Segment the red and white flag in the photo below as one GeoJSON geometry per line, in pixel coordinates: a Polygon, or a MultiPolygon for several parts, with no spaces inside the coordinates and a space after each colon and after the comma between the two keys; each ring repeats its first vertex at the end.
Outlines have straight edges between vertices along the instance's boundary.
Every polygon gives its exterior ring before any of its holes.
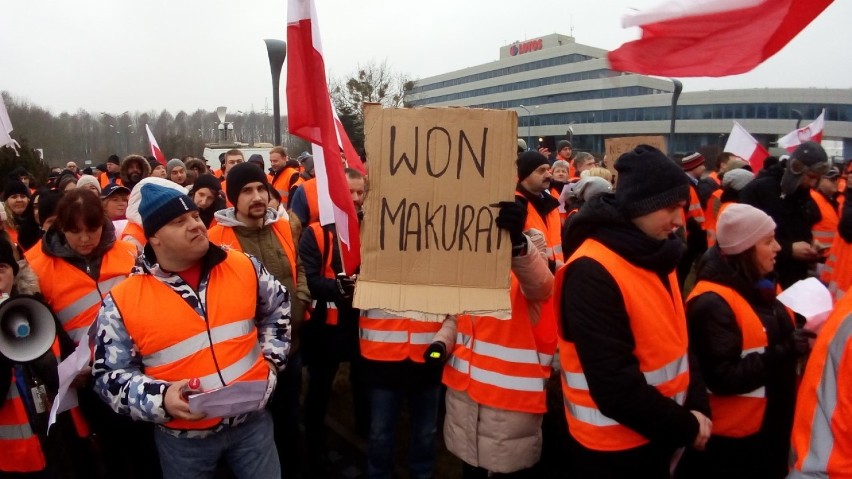
{"type": "Polygon", "coordinates": [[[158,162],[165,166],[167,162],[164,155],[160,149],[156,140],[148,124],[146,124],[146,130],[150,146],[151,154],[153,156],[157,159],[158,162]]]}
{"type": "Polygon", "coordinates": [[[735,120],[734,124],[725,146],[724,151],[738,156],[750,164],[754,172],[761,170],[765,159],[769,154],[765,147],[761,144],[746,130],[735,120]]]}
{"type": "MultiPolygon", "coordinates": [[[[342,264],[346,274],[351,275],[360,264],[359,224],[342,164],[340,140],[347,134],[337,127],[328,88],[316,11],[313,0],[288,0],[287,51],[287,98],[289,131],[313,144],[314,161],[318,191],[320,222],[324,225],[334,223],[340,243],[342,264]]],[[[360,163],[357,153],[353,159],[347,153],[347,159],[353,167],[360,163]]]]}
{"type": "Polygon", "coordinates": [[[613,70],[673,77],[718,77],[748,72],[779,51],[827,7],[834,0],[671,0],[655,8],[626,16],[621,23],[623,27],[639,26],[642,30],[642,38],[628,42],[607,55],[613,70]]]}
{"type": "Polygon", "coordinates": [[[778,140],[778,145],[790,152],[794,151],[799,145],[807,141],[812,141],[820,144],[822,139],[824,127],[824,120],[825,110],[823,109],[820,115],[811,123],[802,128],[793,131],[778,140]]]}

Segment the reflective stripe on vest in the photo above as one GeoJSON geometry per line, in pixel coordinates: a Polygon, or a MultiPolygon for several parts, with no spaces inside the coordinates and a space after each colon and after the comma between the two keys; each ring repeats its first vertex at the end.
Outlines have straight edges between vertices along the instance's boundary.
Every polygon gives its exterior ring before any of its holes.
{"type": "MultiPolygon", "coordinates": [[[[764,386],[760,386],[754,390],[738,394],[717,394],[708,389],[713,422],[713,435],[727,437],[740,438],[756,434],[762,426],[766,407],[766,395],[764,386]]],[[[732,288],[708,281],[702,280],[697,283],[687,299],[687,303],[704,294],[714,294],[720,297],[730,308],[742,337],[740,357],[744,358],[750,354],[759,354],[764,352],[768,342],[764,325],[750,304],[732,288]]]]}
{"type": "Polygon", "coordinates": [[[0,472],[19,472],[23,473],[41,471],[46,467],[46,463],[39,440],[33,433],[23,401],[19,396],[18,388],[13,378],[5,400],[0,408],[0,452],[0,472]]]}
{"type": "Polygon", "coordinates": [[[852,470],[852,437],[849,433],[852,428],[852,415],[848,414],[849,408],[848,398],[849,394],[848,379],[852,372],[852,294],[848,294],[837,304],[821,330],[809,358],[799,389],[792,433],[792,450],[793,466],[788,478],[847,478],[852,470]]]}
{"type": "MultiPolygon", "coordinates": [[[[567,261],[566,267],[561,268],[556,274],[554,304],[560,305],[565,272],[568,264],[582,257],[592,258],[609,272],[618,286],[630,324],[635,343],[634,355],[646,383],[656,388],[661,395],[683,404],[689,384],[686,321],[675,272],[668,275],[668,286],[664,285],[656,273],[636,267],[597,241],[587,239],[567,261]]],[[[603,451],[620,451],[634,448],[648,443],[648,439],[635,431],[613,420],[602,413],[593,398],[574,343],[566,341],[560,335],[559,353],[563,372],[561,376],[566,418],[570,434],[586,448],[603,451]]],[[[561,320],[557,317],[557,325],[561,325],[561,320]]]]}
{"type": "Polygon", "coordinates": [[[816,204],[819,210],[821,218],[819,222],[813,225],[812,232],[814,240],[821,245],[830,247],[833,243],[838,228],[839,220],[839,216],[837,211],[831,203],[818,191],[811,189],[810,195],[816,204]]]}
{"type": "Polygon", "coordinates": [[[116,241],[110,249],[103,255],[97,282],[83,271],[61,258],[50,256],[40,248],[31,248],[25,255],[33,271],[39,279],[41,291],[50,307],[56,314],[66,332],[77,342],[85,335],[88,329],[94,322],[101,303],[101,296],[105,296],[114,287],[128,276],[135,264],[137,249],[133,244],[123,241],[116,241]]]}
{"type": "Polygon", "coordinates": [[[420,363],[424,362],[423,355],[443,323],[435,322],[419,321],[398,316],[379,309],[362,310],[359,320],[359,332],[361,355],[367,359],[381,361],[401,361],[407,359],[420,363]]]}
{"type": "MultiPolygon", "coordinates": [[[[207,278],[201,278],[208,286],[201,296],[191,300],[203,301],[205,314],[194,309],[182,295],[193,293],[177,292],[172,287],[149,274],[132,276],[113,290],[112,296],[125,324],[127,331],[141,355],[144,374],[157,380],[171,382],[194,377],[199,377],[203,389],[208,390],[228,385],[236,381],[266,380],[269,373],[258,338],[255,316],[258,278],[253,263],[245,254],[234,250],[226,252],[227,257],[212,268],[207,278]]],[[[175,429],[204,429],[216,426],[222,418],[207,418],[199,421],[171,420],[164,426],[175,429]]]]}
{"type": "Polygon", "coordinates": [[[540,344],[528,316],[528,305],[513,274],[511,291],[512,311],[507,319],[499,319],[493,316],[481,316],[461,315],[457,317],[456,345],[445,368],[442,380],[449,388],[465,392],[475,402],[494,408],[527,413],[540,414],[546,411],[545,385],[550,373],[553,350],[549,349],[549,344],[540,344]]]}

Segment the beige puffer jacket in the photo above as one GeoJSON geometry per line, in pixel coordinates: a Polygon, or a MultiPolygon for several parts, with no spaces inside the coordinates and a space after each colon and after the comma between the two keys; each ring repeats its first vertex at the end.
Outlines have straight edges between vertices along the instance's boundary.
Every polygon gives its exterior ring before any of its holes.
{"type": "MultiPolygon", "coordinates": [[[[536,464],[540,459],[542,443],[541,429],[542,415],[497,409],[476,403],[464,392],[448,389],[446,397],[446,415],[444,425],[444,438],[448,450],[468,464],[498,473],[509,473],[528,468],[536,464]]],[[[537,238],[533,238],[528,244],[528,254],[513,258],[511,267],[519,282],[523,293],[531,304],[545,300],[552,294],[553,276],[548,268],[546,259],[534,245],[537,238]]],[[[456,322],[454,318],[448,318],[434,339],[444,341],[449,351],[454,350],[456,331],[456,322]]],[[[539,308],[530,307],[530,318],[537,323],[539,308]]]]}

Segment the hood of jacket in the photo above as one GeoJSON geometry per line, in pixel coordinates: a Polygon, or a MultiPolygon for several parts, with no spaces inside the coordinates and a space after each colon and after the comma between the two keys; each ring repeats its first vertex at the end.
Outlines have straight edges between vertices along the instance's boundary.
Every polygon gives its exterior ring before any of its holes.
{"type": "Polygon", "coordinates": [[[120,166],[120,177],[125,186],[131,189],[136,183],[129,180],[128,173],[128,169],[130,162],[135,162],[139,164],[141,169],[141,176],[140,180],[149,177],[151,173],[151,169],[150,165],[147,161],[134,158],[130,158],[122,162],[120,166]]]}
{"type": "MultiPolygon", "coordinates": [[[[249,227],[237,219],[235,213],[235,207],[225,208],[214,213],[214,217],[218,224],[228,227],[249,227]]],[[[264,226],[270,225],[282,219],[282,216],[276,211],[270,208],[267,208],[266,215],[264,222],[264,226]]]]}
{"type": "Polygon", "coordinates": [[[563,229],[562,236],[563,250],[566,258],[570,257],[587,238],[597,240],[629,262],[639,267],[665,275],[671,273],[677,265],[684,248],[683,242],[672,233],[666,240],[658,240],[645,234],[615,206],[615,194],[608,193],[593,197],[581,207],[579,211],[571,217],[563,229]]]}

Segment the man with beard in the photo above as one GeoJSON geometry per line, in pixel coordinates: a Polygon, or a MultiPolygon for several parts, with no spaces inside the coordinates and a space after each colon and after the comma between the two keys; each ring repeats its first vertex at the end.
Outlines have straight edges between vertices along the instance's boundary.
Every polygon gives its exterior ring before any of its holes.
{"type": "Polygon", "coordinates": [[[526,222],[523,230],[535,229],[543,233],[546,239],[546,246],[545,255],[548,259],[551,271],[562,265],[561,226],[558,210],[559,202],[546,191],[550,188],[552,176],[547,158],[539,152],[532,151],[523,153],[517,160],[518,183],[516,189],[516,200],[526,211],[526,222]]]}
{"type": "Polygon", "coordinates": [[[268,207],[270,186],[264,171],[253,164],[239,163],[227,169],[226,196],[234,206],[217,212],[214,216],[217,224],[209,230],[209,239],[214,244],[248,253],[257,258],[269,271],[291,294],[292,345],[287,368],[278,379],[278,386],[269,404],[275,427],[275,438],[282,466],[286,465],[292,471],[299,461],[297,445],[299,392],[301,383],[301,358],[299,354],[299,331],[310,297],[303,269],[298,260],[289,220],[268,207]]]}
{"type": "Polygon", "coordinates": [[[122,162],[120,168],[120,174],[121,184],[130,190],[143,179],[150,175],[150,166],[147,160],[143,157],[139,155],[128,155],[122,162]]]}

